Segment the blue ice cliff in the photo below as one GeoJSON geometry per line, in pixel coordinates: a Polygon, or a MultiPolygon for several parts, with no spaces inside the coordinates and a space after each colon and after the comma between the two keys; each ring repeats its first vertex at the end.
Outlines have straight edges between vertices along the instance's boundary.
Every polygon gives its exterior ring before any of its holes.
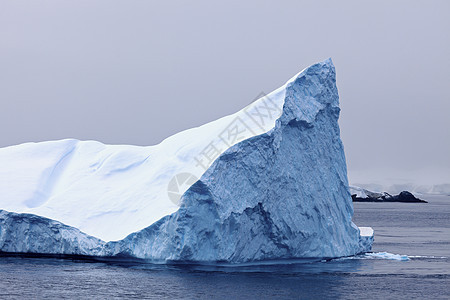
{"type": "Polygon", "coordinates": [[[298,74],[282,87],[235,114],[173,136],[156,146],[146,147],[104,145],[99,142],[70,140],[21,145],[0,149],[0,162],[7,167],[0,176],[0,251],[54,254],[77,254],[97,256],[126,256],[158,261],[187,261],[236,263],[275,259],[339,257],[370,251],[373,240],[373,229],[359,228],[352,223],[353,207],[348,185],[345,155],[339,132],[339,101],[333,64],[330,59],[307,68],[298,74]]]}

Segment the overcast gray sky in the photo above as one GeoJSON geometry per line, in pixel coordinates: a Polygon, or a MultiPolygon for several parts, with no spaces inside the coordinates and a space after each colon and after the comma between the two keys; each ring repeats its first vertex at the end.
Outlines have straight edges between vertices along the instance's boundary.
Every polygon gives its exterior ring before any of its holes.
{"type": "Polygon", "coordinates": [[[450,1],[245,1],[115,1],[111,0],[67,1],[2,1],[0,8],[0,147],[30,141],[40,141],[66,138],[93,139],[106,143],[148,145],[154,144],[179,131],[203,124],[234,112],[245,106],[261,92],[270,92],[308,65],[332,57],[337,69],[337,81],[341,99],[341,131],[350,170],[391,168],[405,172],[423,170],[424,177],[450,175],[450,1]]]}

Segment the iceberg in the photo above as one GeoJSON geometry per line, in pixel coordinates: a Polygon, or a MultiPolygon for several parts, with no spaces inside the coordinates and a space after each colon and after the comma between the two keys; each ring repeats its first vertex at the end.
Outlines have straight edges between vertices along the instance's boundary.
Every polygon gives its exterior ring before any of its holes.
{"type": "Polygon", "coordinates": [[[304,69],[279,89],[261,97],[237,113],[204,125],[181,132],[154,146],[144,147],[121,145],[107,145],[94,141],[66,140],[23,144],[0,149],[0,251],[5,252],[133,257],[157,262],[182,261],[238,263],[265,260],[300,258],[329,258],[349,256],[370,251],[373,240],[373,229],[359,228],[352,222],[353,206],[349,190],[345,157],[338,126],[339,102],[333,62],[329,59],[304,69]]]}

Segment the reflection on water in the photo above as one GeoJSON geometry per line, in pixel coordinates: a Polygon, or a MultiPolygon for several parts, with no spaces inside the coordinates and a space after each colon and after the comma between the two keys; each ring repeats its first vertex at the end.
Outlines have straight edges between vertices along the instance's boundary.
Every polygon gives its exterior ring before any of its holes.
{"type": "Polygon", "coordinates": [[[449,298],[450,274],[450,197],[435,196],[424,198],[431,202],[427,204],[388,203],[355,203],[355,223],[361,226],[372,226],[375,230],[374,253],[355,257],[327,260],[295,260],[264,264],[234,266],[218,265],[175,264],[163,265],[144,263],[140,261],[105,261],[47,258],[37,258],[18,256],[0,257],[0,298],[93,298],[166,298],[177,299],[184,298],[209,299],[213,297],[226,299],[253,298],[388,298],[425,298],[430,299],[449,298]]]}

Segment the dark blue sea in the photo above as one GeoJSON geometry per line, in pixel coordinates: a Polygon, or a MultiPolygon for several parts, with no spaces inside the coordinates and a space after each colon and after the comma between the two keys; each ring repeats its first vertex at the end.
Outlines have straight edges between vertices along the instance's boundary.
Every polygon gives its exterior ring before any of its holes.
{"type": "Polygon", "coordinates": [[[89,298],[188,299],[264,299],[268,298],[305,299],[450,299],[450,196],[422,196],[430,203],[355,203],[355,223],[359,226],[372,226],[375,231],[375,241],[372,254],[326,261],[286,261],[281,264],[236,267],[188,265],[156,265],[137,262],[102,262],[77,259],[37,258],[18,256],[0,257],[0,299],[89,298]]]}

